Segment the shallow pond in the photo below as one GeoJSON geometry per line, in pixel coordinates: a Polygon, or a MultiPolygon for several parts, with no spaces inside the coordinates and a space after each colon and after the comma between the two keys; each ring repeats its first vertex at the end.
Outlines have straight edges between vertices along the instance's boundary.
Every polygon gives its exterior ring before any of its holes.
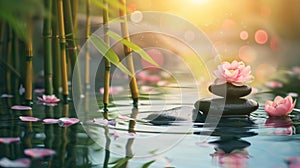
{"type": "MultiPolygon", "coordinates": [[[[127,89],[122,92],[126,94],[118,93],[119,97],[114,97],[114,106],[109,107],[109,118],[114,119],[109,122],[102,119],[102,111],[90,111],[89,107],[84,105],[89,103],[88,96],[79,100],[76,110],[71,100],[68,104],[59,103],[55,106],[45,106],[41,104],[35,103],[31,110],[11,110],[10,106],[14,105],[14,98],[1,98],[0,137],[19,137],[20,141],[8,143],[0,143],[0,158],[8,158],[12,160],[23,158],[29,158],[31,162],[31,167],[237,167],[292,167],[292,162],[288,159],[296,160],[299,164],[300,148],[300,142],[299,129],[300,117],[299,112],[293,111],[289,117],[283,118],[269,118],[261,107],[251,114],[250,118],[244,117],[231,117],[221,118],[217,124],[206,122],[204,117],[198,116],[194,111],[194,98],[180,98],[183,102],[178,102],[178,89],[191,96],[195,89],[187,84],[184,88],[171,85],[155,88],[143,88],[141,92],[142,97],[139,103],[139,109],[133,108],[127,95],[127,89]],[[58,119],[62,117],[75,117],[80,119],[80,123],[65,127],[58,124],[44,124],[41,119],[50,118],[58,119]],[[25,154],[24,150],[31,148],[53,149],[56,153],[50,156],[32,158],[25,154]],[[40,119],[40,121],[34,122],[21,121],[18,116],[32,116],[40,119]]],[[[262,104],[267,99],[272,99],[273,95],[265,93],[260,93],[251,96],[262,104]]]]}

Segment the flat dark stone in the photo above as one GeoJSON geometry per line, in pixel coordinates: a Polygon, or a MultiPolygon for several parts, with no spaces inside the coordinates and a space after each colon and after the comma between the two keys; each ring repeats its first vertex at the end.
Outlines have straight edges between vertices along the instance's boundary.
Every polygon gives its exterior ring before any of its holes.
{"type": "Polygon", "coordinates": [[[213,84],[208,87],[210,88],[208,88],[210,92],[216,95],[228,98],[237,98],[245,96],[250,94],[252,89],[249,85],[236,86],[230,83],[224,83],[226,84],[217,85],[213,84]]]}
{"type": "Polygon", "coordinates": [[[254,111],[258,108],[259,104],[255,101],[251,99],[245,99],[241,98],[237,99],[231,99],[218,98],[214,99],[202,99],[197,101],[194,105],[196,109],[206,115],[210,112],[213,115],[221,115],[219,114],[226,115],[250,115],[250,113],[254,111]],[[220,111],[224,111],[221,114],[220,111]]]}

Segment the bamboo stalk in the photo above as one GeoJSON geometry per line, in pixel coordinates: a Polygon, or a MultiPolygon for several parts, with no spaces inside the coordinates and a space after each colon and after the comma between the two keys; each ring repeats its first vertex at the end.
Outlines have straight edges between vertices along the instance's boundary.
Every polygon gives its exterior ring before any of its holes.
{"type": "Polygon", "coordinates": [[[52,37],[53,35],[52,44],[52,52],[54,65],[53,63],[53,90],[54,94],[58,96],[60,91],[62,81],[61,60],[60,49],[59,36],[58,17],[57,12],[58,14],[57,1],[58,0],[54,0],[53,2],[52,13],[52,37]]]}
{"type": "Polygon", "coordinates": [[[75,35],[76,38],[77,36],[77,28],[78,22],[77,18],[78,8],[78,0],[71,0],[71,8],[72,14],[73,28],[75,35]]]}
{"type": "Polygon", "coordinates": [[[75,39],[75,34],[73,28],[72,13],[71,9],[71,5],[70,0],[63,0],[64,18],[66,37],[68,49],[67,47],[67,52],[71,62],[71,76],[74,78],[73,81],[76,81],[77,85],[76,84],[77,88],[73,88],[73,90],[76,90],[76,94],[80,96],[81,95],[80,76],[79,70],[79,66],[75,66],[76,64],[78,52],[78,50],[75,39]],[[76,73],[75,74],[75,75],[72,74],[76,73]]]}
{"type": "MultiPolygon", "coordinates": [[[[107,108],[109,101],[109,96],[110,78],[110,70],[111,66],[110,61],[108,61],[104,56],[105,60],[105,70],[104,87],[103,103],[104,105],[104,118],[107,119],[108,119],[108,108],[107,108]]],[[[104,33],[104,40],[107,45],[110,46],[110,40],[108,34],[107,36],[107,32],[109,29],[108,21],[109,21],[108,9],[108,5],[107,0],[103,0],[103,4],[104,6],[103,11],[103,15],[104,33]]]]}
{"type": "Polygon", "coordinates": [[[26,49],[27,47],[26,56],[26,69],[25,86],[25,103],[27,104],[31,104],[32,102],[32,92],[33,74],[32,60],[33,54],[32,36],[33,29],[32,26],[32,17],[29,17],[27,24],[27,38],[26,49]]]}
{"type": "MultiPolygon", "coordinates": [[[[12,67],[12,43],[13,45],[12,40],[12,29],[9,25],[8,27],[7,42],[6,63],[8,65],[12,67]]],[[[11,71],[8,67],[6,70],[6,85],[7,93],[10,94],[11,94],[12,88],[11,89],[12,84],[11,71]]]]}
{"type": "MultiPolygon", "coordinates": [[[[90,88],[90,62],[89,47],[88,43],[86,43],[85,60],[85,88],[88,89],[90,88]]],[[[87,41],[90,35],[90,24],[91,26],[90,21],[90,0],[86,0],[86,33],[85,31],[86,41],[87,41]]]]}
{"type": "MultiPolygon", "coordinates": [[[[1,27],[0,40],[1,40],[0,43],[0,58],[1,58],[0,60],[3,60],[4,52],[5,48],[4,46],[6,42],[5,40],[5,36],[6,32],[5,33],[6,27],[6,23],[2,21],[1,23],[1,27]]],[[[3,89],[5,88],[0,88],[3,89]]]]}
{"type": "Polygon", "coordinates": [[[58,12],[59,29],[60,43],[60,48],[61,54],[60,52],[61,58],[61,63],[62,79],[63,97],[63,98],[66,102],[69,94],[68,87],[68,80],[67,67],[66,50],[66,41],[65,34],[64,19],[63,6],[63,2],[62,0],[58,0],[57,2],[58,12]]]}
{"type": "MultiPolygon", "coordinates": [[[[19,45],[19,40],[16,34],[17,33],[13,33],[13,55],[12,53],[13,57],[13,68],[18,72],[20,72],[20,59],[19,61],[20,56],[19,45]]],[[[16,101],[18,104],[19,100],[19,96],[17,96],[18,94],[18,90],[20,83],[20,78],[17,76],[15,76],[13,81],[14,85],[13,93],[16,98],[15,102],[16,101]]]]}
{"type": "MultiPolygon", "coordinates": [[[[51,39],[52,35],[51,30],[51,14],[50,14],[44,18],[43,30],[44,42],[44,69],[45,77],[44,75],[45,83],[45,94],[48,95],[52,95],[53,93],[52,73],[52,64],[51,39]]],[[[52,0],[44,0],[45,10],[51,12],[52,6],[52,0]]]]}
{"type": "MultiPolygon", "coordinates": [[[[119,14],[122,20],[124,20],[120,23],[121,25],[121,29],[122,35],[125,40],[130,41],[130,37],[129,36],[127,20],[126,15],[126,0],[119,0],[120,4],[122,4],[122,8],[119,9],[119,14]]],[[[133,104],[136,108],[138,105],[138,98],[139,94],[137,85],[136,78],[135,76],[132,76],[132,78],[130,82],[130,88],[133,101],[133,104]]],[[[128,47],[125,45],[123,45],[124,49],[125,57],[127,54],[128,59],[127,60],[128,68],[132,74],[135,74],[134,65],[132,55],[132,49],[128,47]]]]}

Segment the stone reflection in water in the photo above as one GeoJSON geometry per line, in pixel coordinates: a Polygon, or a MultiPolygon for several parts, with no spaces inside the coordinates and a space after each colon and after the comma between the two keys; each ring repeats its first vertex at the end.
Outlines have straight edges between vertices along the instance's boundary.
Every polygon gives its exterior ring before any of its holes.
{"type": "MultiPolygon", "coordinates": [[[[215,162],[219,165],[223,167],[233,167],[240,168],[247,167],[247,160],[249,159],[249,155],[247,149],[251,144],[241,138],[255,136],[258,134],[250,130],[255,127],[254,122],[250,118],[246,117],[222,117],[219,122],[217,126],[211,135],[219,137],[219,139],[208,143],[214,145],[215,153],[211,154],[210,155],[215,162]]],[[[199,115],[195,118],[195,122],[199,122],[203,123],[207,117],[203,115],[199,115]]],[[[200,132],[193,132],[196,134],[200,134],[200,132]]]]}

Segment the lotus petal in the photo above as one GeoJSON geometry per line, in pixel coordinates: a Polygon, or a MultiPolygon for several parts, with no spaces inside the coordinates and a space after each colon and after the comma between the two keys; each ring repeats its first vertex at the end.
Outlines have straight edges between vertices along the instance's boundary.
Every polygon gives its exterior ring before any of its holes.
{"type": "Polygon", "coordinates": [[[58,123],[59,126],[63,127],[67,127],[75,124],[79,122],[80,120],[76,118],[59,118],[58,123]]]}
{"type": "Polygon", "coordinates": [[[24,121],[35,122],[41,120],[39,118],[28,116],[21,116],[18,118],[22,121],[24,121]]]}
{"type": "Polygon", "coordinates": [[[20,140],[20,138],[18,137],[1,137],[0,139],[0,143],[3,143],[8,144],[14,142],[19,142],[20,140]]]}
{"type": "Polygon", "coordinates": [[[10,108],[13,110],[31,110],[32,108],[28,106],[15,105],[10,108]]]}
{"type": "Polygon", "coordinates": [[[27,158],[23,158],[15,160],[9,160],[9,159],[5,157],[0,160],[0,166],[2,167],[11,168],[15,167],[14,168],[16,167],[21,168],[29,167],[31,163],[31,161],[27,158]]]}
{"type": "Polygon", "coordinates": [[[58,119],[46,118],[48,119],[44,119],[43,122],[45,124],[55,124],[59,122],[59,119],[58,119]]]}
{"type": "Polygon", "coordinates": [[[28,156],[32,157],[33,158],[42,158],[48,156],[54,155],[55,153],[55,151],[50,149],[38,148],[31,148],[29,149],[25,149],[24,153],[28,156]]]}

